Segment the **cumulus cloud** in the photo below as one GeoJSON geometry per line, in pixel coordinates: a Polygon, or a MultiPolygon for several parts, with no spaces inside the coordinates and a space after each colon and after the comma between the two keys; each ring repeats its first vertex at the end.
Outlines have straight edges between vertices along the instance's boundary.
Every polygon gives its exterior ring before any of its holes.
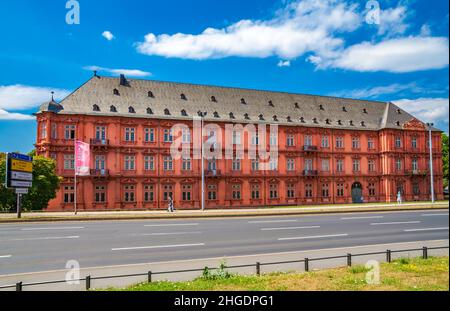
{"type": "Polygon", "coordinates": [[[101,71],[105,72],[109,74],[118,75],[123,74],[127,76],[134,77],[145,77],[150,76],[153,74],[152,73],[140,70],[134,69],[114,69],[97,66],[87,66],[83,68],[83,69],[91,71],[101,71]]]}
{"type": "Polygon", "coordinates": [[[3,109],[0,109],[0,120],[18,120],[22,121],[27,120],[34,120],[35,118],[34,116],[20,113],[12,113],[7,111],[3,109]]]}
{"type": "Polygon", "coordinates": [[[286,60],[292,59],[309,52],[320,52],[325,55],[343,45],[343,40],[334,34],[337,33],[353,31],[361,24],[361,17],[356,11],[357,5],[334,0],[305,0],[292,3],[282,10],[273,18],[269,20],[241,20],[223,29],[208,28],[199,34],[191,34],[177,33],[172,35],[166,34],[157,35],[150,33],[146,35],[144,41],[136,44],[138,53],[197,60],[235,56],[263,58],[273,56],[286,60]]]}
{"type": "Polygon", "coordinates": [[[404,21],[407,17],[407,8],[404,6],[397,6],[399,7],[385,9],[380,11],[380,22],[377,26],[377,34],[381,36],[390,37],[397,35],[404,34],[407,29],[409,25],[404,21]]]}
{"type": "Polygon", "coordinates": [[[0,86],[0,109],[15,110],[22,110],[32,108],[37,106],[45,102],[48,102],[51,98],[51,92],[54,90],[55,94],[54,96],[56,100],[62,99],[68,95],[70,91],[62,89],[55,89],[47,87],[38,87],[22,85],[10,85],[8,86],[0,86]]]}
{"type": "Polygon", "coordinates": [[[440,122],[448,124],[449,122],[449,98],[419,98],[415,99],[401,99],[392,102],[397,105],[406,111],[417,117],[425,122],[440,122]]]}
{"type": "Polygon", "coordinates": [[[114,39],[115,38],[113,34],[109,31],[104,31],[102,34],[102,35],[106,40],[110,41],[114,39]]]}
{"type": "Polygon", "coordinates": [[[277,65],[279,67],[289,67],[291,64],[291,62],[287,60],[287,61],[280,60],[277,65]]]}
{"type": "Polygon", "coordinates": [[[448,66],[449,53],[448,38],[442,37],[408,37],[404,38],[392,39],[376,43],[365,42],[353,45],[345,49],[335,57],[330,58],[318,56],[308,58],[320,68],[326,68],[330,67],[365,72],[384,71],[398,73],[410,72],[423,70],[438,69],[448,66]]]}

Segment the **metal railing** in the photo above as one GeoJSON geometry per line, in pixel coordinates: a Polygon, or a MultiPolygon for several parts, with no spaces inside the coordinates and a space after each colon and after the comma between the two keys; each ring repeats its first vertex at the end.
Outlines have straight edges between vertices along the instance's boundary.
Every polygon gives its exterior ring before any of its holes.
{"type": "MultiPolygon", "coordinates": [[[[336,259],[346,259],[346,263],[348,267],[352,267],[352,259],[355,257],[359,257],[373,255],[385,255],[388,263],[392,262],[392,254],[397,253],[417,251],[422,251],[422,259],[428,259],[429,250],[449,249],[449,246],[435,247],[424,247],[420,248],[415,248],[396,250],[391,250],[363,253],[348,253],[344,255],[311,258],[307,257],[302,259],[270,262],[257,262],[254,264],[248,264],[225,266],[224,269],[232,269],[254,267],[256,275],[261,275],[263,266],[288,264],[299,263],[303,263],[305,272],[310,271],[310,263],[320,261],[336,259]]],[[[85,289],[89,291],[92,287],[90,283],[94,280],[110,279],[146,276],[147,278],[147,282],[151,283],[154,275],[171,274],[191,272],[200,272],[206,269],[213,270],[220,269],[216,267],[211,268],[206,266],[202,268],[188,269],[165,271],[148,271],[144,273],[126,274],[93,277],[89,275],[83,278],[75,279],[71,279],[70,282],[85,282],[85,289]]],[[[18,282],[15,284],[0,286],[0,289],[4,289],[15,288],[16,291],[22,291],[24,287],[29,286],[45,285],[62,283],[66,283],[66,280],[57,280],[55,281],[34,282],[28,283],[18,282]]]]}

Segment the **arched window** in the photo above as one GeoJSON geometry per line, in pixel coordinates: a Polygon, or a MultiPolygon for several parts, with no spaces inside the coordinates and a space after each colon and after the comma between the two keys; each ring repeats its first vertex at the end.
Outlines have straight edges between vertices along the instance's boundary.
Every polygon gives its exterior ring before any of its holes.
{"type": "Polygon", "coordinates": [[[128,110],[130,114],[131,113],[135,113],[135,110],[131,105],[128,110]]]}
{"type": "Polygon", "coordinates": [[[111,105],[110,108],[110,112],[117,112],[117,110],[115,106],[113,105],[111,105]]]}
{"type": "Polygon", "coordinates": [[[99,112],[100,111],[100,107],[96,104],[94,104],[93,107],[93,111],[99,112]]]}

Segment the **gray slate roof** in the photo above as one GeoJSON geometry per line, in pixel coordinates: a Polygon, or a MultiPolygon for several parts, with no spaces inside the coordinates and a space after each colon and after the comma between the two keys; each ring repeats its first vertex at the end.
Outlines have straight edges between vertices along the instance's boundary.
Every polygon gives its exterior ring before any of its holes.
{"type": "Polygon", "coordinates": [[[120,85],[120,78],[94,76],[67,97],[61,101],[62,110],[49,109],[56,105],[43,104],[40,108],[40,112],[51,111],[60,114],[75,114],[109,116],[121,116],[142,118],[175,119],[181,119],[192,120],[192,116],[197,116],[199,111],[207,111],[206,120],[228,122],[250,123],[263,122],[284,125],[363,130],[378,130],[384,128],[401,129],[403,124],[415,117],[391,103],[320,96],[267,91],[190,84],[136,79],[127,79],[128,86],[120,85]],[[110,112],[111,105],[116,106],[117,112],[110,112]],[[133,107],[135,113],[129,113],[129,107],[133,107]],[[165,115],[165,109],[169,109],[170,115],[165,115]],[[115,88],[121,95],[114,95],[115,88]],[[93,111],[96,104],[100,111],[93,111]],[[186,110],[187,116],[182,115],[182,110],[186,110]],[[263,115],[264,121],[260,120],[259,115],[263,115]],[[147,108],[152,110],[152,114],[148,113],[147,108]],[[234,119],[230,118],[230,113],[234,115],[234,119]],[[154,97],[149,97],[150,91],[154,97]],[[211,101],[213,95],[216,101],[211,101]],[[249,119],[244,118],[246,113],[249,119]],[[291,122],[287,121],[289,115],[291,122]],[[180,95],[184,94],[185,100],[180,95]],[[278,121],[274,121],[275,115],[278,121]],[[218,118],[213,115],[218,114],[218,118]]]}

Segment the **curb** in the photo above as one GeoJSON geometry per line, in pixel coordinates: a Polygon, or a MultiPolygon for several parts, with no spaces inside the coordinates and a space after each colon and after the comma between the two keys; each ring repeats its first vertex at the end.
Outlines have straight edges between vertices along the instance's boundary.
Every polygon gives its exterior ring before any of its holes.
{"type": "Polygon", "coordinates": [[[0,219],[0,224],[5,223],[52,222],[77,221],[85,221],[138,220],[191,219],[214,218],[227,218],[250,217],[279,216],[290,216],[307,215],[330,214],[352,213],[375,212],[384,212],[401,211],[422,210],[449,209],[449,204],[438,204],[440,205],[424,206],[387,207],[356,208],[325,210],[300,210],[272,211],[268,210],[258,211],[217,214],[187,214],[151,215],[113,216],[109,217],[101,216],[94,216],[90,217],[82,216],[74,216],[74,218],[66,217],[43,217],[27,218],[17,219],[13,218],[9,219],[0,219]]]}

